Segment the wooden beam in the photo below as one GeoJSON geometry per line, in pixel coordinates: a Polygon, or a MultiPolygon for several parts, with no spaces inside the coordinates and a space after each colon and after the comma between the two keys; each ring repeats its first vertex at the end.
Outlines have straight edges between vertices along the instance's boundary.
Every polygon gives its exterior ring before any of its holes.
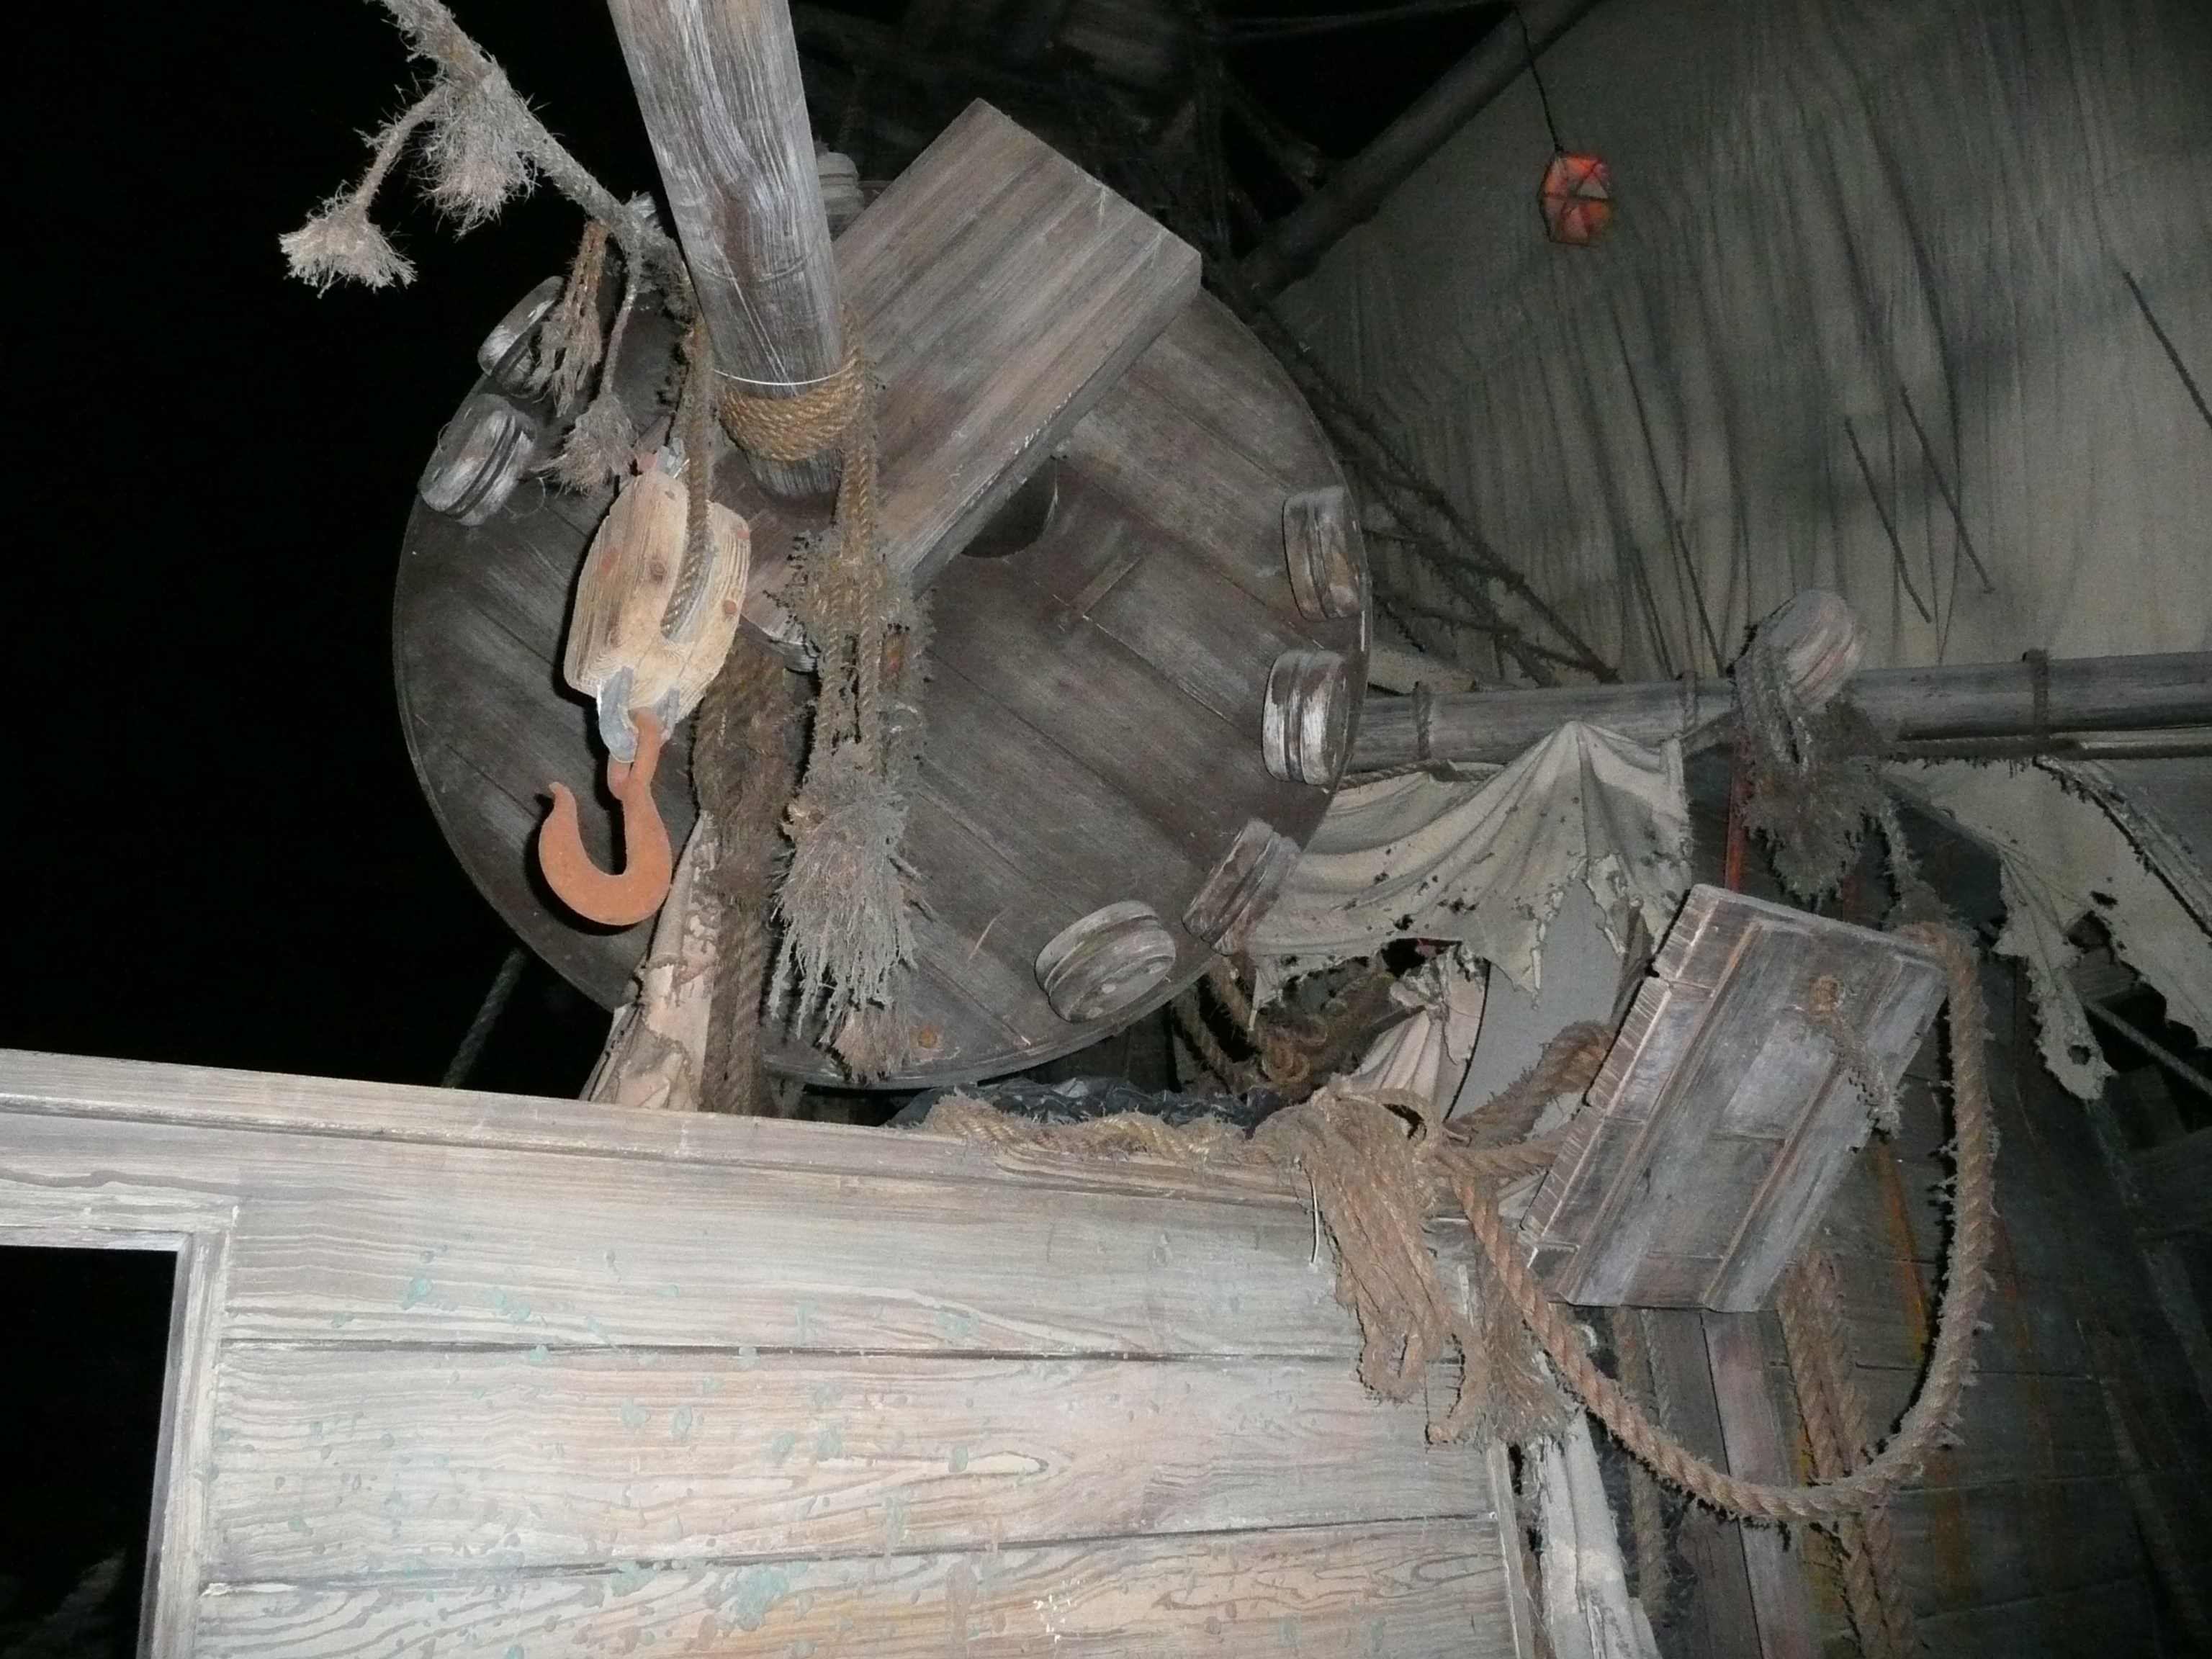
{"type": "MultiPolygon", "coordinates": [[[[1875,725],[1906,742],[2014,738],[2037,734],[2167,729],[2212,724],[2212,652],[2050,660],[2039,713],[2035,670],[2026,661],[1867,670],[1851,677],[1846,692],[1875,725]]],[[[1583,720],[1647,744],[1694,735],[1733,715],[1733,691],[1726,679],[1705,679],[1692,684],[1673,682],[1488,690],[1425,700],[1370,699],[1364,712],[1351,770],[1377,771],[1430,760],[1506,763],[1567,720],[1583,720]]]]}
{"type": "MultiPolygon", "coordinates": [[[[1770,1386],[1760,1315],[1706,1312],[1701,1317],[1729,1470],[1741,1478],[1781,1484],[1798,1478],[1770,1386]]],[[[1785,1537],[1779,1528],[1746,1525],[1739,1528],[1761,1659],[1815,1659],[1820,1646],[1800,1553],[1785,1549],[1785,1537]]]]}
{"type": "MultiPolygon", "coordinates": [[[[813,152],[795,40],[785,0],[610,0],[611,9],[696,289],[718,369],[756,397],[779,397],[835,373],[846,350],[837,279],[813,152]]],[[[789,464],[754,457],[753,470],[769,491],[791,499],[824,495],[836,485],[834,457],[789,464]]]]}
{"type": "Polygon", "coordinates": [[[2142,1198],[2139,1223],[2146,1232],[2160,1237],[2185,1231],[2212,1232],[2212,1129],[2200,1129],[2173,1141],[2135,1153],[2130,1161],[2142,1198]]]}
{"type": "MultiPolygon", "coordinates": [[[[1324,186],[1281,220],[1242,263],[1241,276],[1257,299],[1270,299],[1314,268],[1337,240],[1375,213],[1388,195],[1528,67],[1529,57],[1520,25],[1508,15],[1361,153],[1337,170],[1324,186]]],[[[1595,0],[1528,0],[1520,8],[1529,42],[1539,53],[1551,46],[1589,9],[1595,0]]]]}

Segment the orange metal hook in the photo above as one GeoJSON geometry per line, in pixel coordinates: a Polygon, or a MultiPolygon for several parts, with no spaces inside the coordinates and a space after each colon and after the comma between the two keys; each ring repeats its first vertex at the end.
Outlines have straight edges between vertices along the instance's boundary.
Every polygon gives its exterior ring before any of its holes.
{"type": "Polygon", "coordinates": [[[546,883],[561,902],[584,918],[606,926],[627,927],[650,918],[661,908],[672,878],[672,854],[669,836],[653,799],[651,786],[663,739],[654,714],[641,708],[632,712],[638,740],[635,763],[624,763],[610,755],[605,768],[608,787],[617,801],[626,860],[619,875],[598,869],[580,843],[578,805],[571,792],[558,781],[550,785],[553,805],[538,836],[538,861],[546,883]]]}

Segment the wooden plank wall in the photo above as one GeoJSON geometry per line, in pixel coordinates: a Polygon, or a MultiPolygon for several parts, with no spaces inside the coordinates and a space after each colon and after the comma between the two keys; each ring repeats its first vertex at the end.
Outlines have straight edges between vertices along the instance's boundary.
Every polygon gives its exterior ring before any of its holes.
{"type": "Polygon", "coordinates": [[[1504,1572],[1484,1453],[1425,1444],[1422,1407],[1372,1401],[1352,1374],[1357,1340],[1305,1204],[1239,1172],[1088,1171],[917,1135],[761,1120],[664,1118],[572,1103],[0,1053],[0,1240],[51,1243],[116,1231],[193,1240],[185,1389],[172,1416],[160,1653],[299,1658],[459,1651],[763,1654],[1510,1654],[1504,1572]]]}
{"type": "MultiPolygon", "coordinates": [[[[2163,1519],[2195,1573],[2212,1567],[2212,1419],[2158,1310],[2130,1221],[2106,1170],[2082,1105],[2065,1094],[2040,1066],[2026,991],[2009,964],[1984,973],[1992,1015],[1991,1081],[2000,1127],[1999,1237],[1989,1324],[1976,1345],[1980,1374],[1967,1396],[1958,1445],[1942,1451],[1893,1509],[1911,1598],[1933,1650],[1965,1656],[2158,1651],[2161,1603],[2169,1643],[2179,1623],[2144,1536],[2163,1519]]],[[[1885,1426],[1908,1404],[1930,1338],[1942,1234],[1942,1117],[1926,1084],[1936,1074],[1930,1052],[1905,1095],[1905,1133],[1861,1158],[1823,1230],[1844,1286],[1860,1385],[1885,1426]]]]}

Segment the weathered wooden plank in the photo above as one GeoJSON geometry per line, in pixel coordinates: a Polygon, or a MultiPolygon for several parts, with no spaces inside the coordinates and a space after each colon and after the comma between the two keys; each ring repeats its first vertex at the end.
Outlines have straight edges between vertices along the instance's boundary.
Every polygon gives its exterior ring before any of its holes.
{"type": "Polygon", "coordinates": [[[972,104],[837,241],[837,264],[876,371],[885,383],[878,417],[884,446],[882,527],[886,558],[919,586],[966,543],[1186,305],[1198,289],[1196,252],[987,104],[972,104]]]}
{"type": "MultiPolygon", "coordinates": [[[[1784,1484],[1799,1478],[1792,1447],[1786,1445],[1771,1387],[1765,1340],[1759,1316],[1706,1312],[1700,1316],[1729,1472],[1743,1479],[1784,1484]]],[[[1813,1659],[1820,1649],[1801,1556],[1790,1553],[1778,1528],[1741,1527],[1739,1532],[1762,1659],[1813,1659]]]]}
{"type": "Polygon", "coordinates": [[[1820,1221],[1817,1235],[1821,1248],[1832,1255],[1869,1260],[1916,1261],[1932,1267],[1940,1259],[1945,1237],[1945,1218],[1939,1199],[1949,1170],[1936,1160],[1900,1158],[1889,1143],[1877,1139],[1850,1161],[1820,1221]]]}
{"type": "Polygon", "coordinates": [[[1155,1654],[1346,1659],[1376,1654],[1505,1659],[1511,1654],[1496,1528],[1487,1522],[1449,1522],[1072,1544],[968,1553],[676,1568],[640,1564],[594,1572],[522,1576],[496,1584],[235,1585],[202,1598],[197,1653],[211,1659],[362,1659],[421,1650],[498,1653],[698,1651],[776,1659],[862,1651],[887,1659],[1155,1654]]]}
{"type": "Polygon", "coordinates": [[[1350,1357],[1357,1329],[1312,1263],[1311,1216],[1302,1200],[1256,1206],[997,1182],[987,1185],[763,1170],[742,1176],[713,1166],[20,1116],[7,1121],[0,1172],[14,1186],[173,1184],[235,1200],[226,1331],[235,1338],[599,1346],[624,1344],[870,1352],[1350,1357]]]}
{"type": "Polygon", "coordinates": [[[1306,1200],[1291,1196],[1271,1172],[1212,1166],[1202,1173],[1143,1158],[1102,1163],[1033,1153],[1008,1153],[936,1136],[750,1117],[640,1114],[584,1102],[0,1049],[0,1110],[80,1121],[138,1122],[257,1130],[274,1135],[577,1153],[739,1169],[1073,1187],[1085,1191],[1181,1194],[1212,1202],[1253,1201],[1303,1214],[1306,1200]]]}
{"type": "Polygon", "coordinates": [[[1115,819],[1139,817],[1183,848],[1186,854],[1207,865],[1248,818],[1302,820],[1326,804],[1326,791],[1273,780],[1266,771],[1258,743],[1153,670],[1146,661],[1091,621],[1076,618],[1017,560],[990,562],[978,583],[988,597],[973,613],[940,617],[937,629],[947,655],[957,654],[963,678],[1013,718],[1087,765],[1123,802],[1115,819]]]}
{"type": "MultiPolygon", "coordinates": [[[[1917,1372],[1926,1359],[1938,1306],[1936,1273],[1919,1264],[1836,1257],[1838,1279],[1854,1357],[1863,1366],[1917,1372]]],[[[1976,1364],[1984,1369],[2081,1376],[2091,1374],[2088,1355],[2063,1282],[2002,1273],[1996,1276],[1997,1292],[1985,1316],[1991,1328],[1977,1337],[1976,1364]]]]}
{"type": "MultiPolygon", "coordinates": [[[[1701,1506],[1692,1505],[1683,1516],[1676,1539],[1693,1578],[1684,1617],[1686,1651],[1714,1659],[1759,1654],[1759,1627],[1740,1526],[1701,1506]]],[[[1627,1310],[1626,1316],[1639,1320],[1647,1346],[1664,1427],[1699,1457],[1725,1465],[1726,1453],[1722,1422],[1700,1314],[1693,1310],[1627,1310]]]]}
{"type": "Polygon", "coordinates": [[[313,1577],[340,1558],[349,1576],[583,1566],[636,1557],[665,1565],[957,1549],[988,1537],[1001,1548],[1077,1539],[1488,1516],[1492,1505],[1480,1447],[1429,1447],[1419,1406],[1375,1402],[1342,1362],[948,1359],[652,1350],[615,1352],[459,1352],[233,1345],[224,1357],[216,1412],[218,1449],[206,1492],[214,1577],[313,1577]]]}
{"type": "Polygon", "coordinates": [[[2078,1659],[2084,1654],[2145,1655],[2160,1651],[2150,1584],[2140,1575],[2004,1601],[1918,1614],[1917,1628],[1927,1651],[1952,1659],[2078,1659]]]}
{"type": "Polygon", "coordinates": [[[151,1484],[145,1586],[138,1651],[149,1659],[183,1659],[191,1653],[195,1594],[204,1575],[209,1543],[203,1494],[192,1475],[206,1463],[212,1444],[214,1374],[221,1313],[227,1286],[228,1237],[217,1230],[187,1232],[178,1241],[161,1417],[151,1484]]]}
{"type": "MultiPolygon", "coordinates": [[[[1052,887],[1073,908],[1046,933],[1046,937],[1091,907],[1080,905],[1085,895],[1103,890],[1115,898],[1139,896],[1154,884],[1195,890],[1211,860],[1184,846],[1182,838],[1132,809],[1096,769],[1025,722],[999,711],[973,744],[932,745],[920,767],[920,790],[957,823],[1019,871],[1049,872],[1052,887]],[[993,810],[999,801],[1056,802],[1056,811],[1016,813],[993,810]]],[[[936,668],[930,689],[932,702],[963,720],[999,707],[988,686],[972,681],[962,669],[945,663],[936,668]]]]}
{"type": "Polygon", "coordinates": [[[2200,1129],[2180,1139],[2135,1153],[2131,1162],[2142,1194],[2141,1220],[2147,1231],[2162,1237],[2185,1231],[2212,1232],[2212,1129],[2200,1129]]]}
{"type": "Polygon", "coordinates": [[[1067,468],[1097,482],[1160,529],[1186,538],[1219,574],[1263,603],[1287,596],[1287,570],[1280,530],[1281,505],[1289,490],[1276,473],[1193,416],[1179,388],[1141,359],[1121,386],[1073,431],[1067,446],[1067,468]]]}
{"type": "MultiPolygon", "coordinates": [[[[1975,1386],[1966,1392],[1957,1427],[1958,1443],[1934,1451],[1916,1486],[1931,1488],[2109,1476],[2116,1464],[2101,1386],[2094,1378],[1982,1367],[1978,1369],[1975,1386]]],[[[1890,1432],[1918,1390],[1917,1375],[1897,1370],[1860,1366],[1854,1374],[1878,1433],[1890,1432]]]]}
{"type": "Polygon", "coordinates": [[[2124,1482],[2108,1478],[1903,1491],[1890,1504],[1907,1586],[1916,1608],[1954,1608],[2002,1602],[2123,1578],[2142,1570],[2142,1557],[2124,1482]]]}
{"type": "Polygon", "coordinates": [[[1281,652],[1310,646],[1305,634],[1280,613],[1217,577],[1189,546],[1132,520],[1078,473],[1064,477],[1054,531],[1022,557],[1033,580],[1066,608],[1069,625],[1086,620],[1121,643],[1257,745],[1269,669],[1281,652]],[[1092,520],[1111,520],[1089,534],[1092,520]]]}

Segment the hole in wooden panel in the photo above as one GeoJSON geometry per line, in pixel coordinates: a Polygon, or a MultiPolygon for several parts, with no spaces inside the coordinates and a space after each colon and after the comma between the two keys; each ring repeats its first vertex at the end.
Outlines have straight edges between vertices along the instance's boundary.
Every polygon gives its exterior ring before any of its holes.
{"type": "Polygon", "coordinates": [[[1003,558],[1018,553],[1040,540],[1051,526],[1059,501],[1059,461],[1049,458],[1022,483],[962,550],[968,557],[1003,558]]]}

